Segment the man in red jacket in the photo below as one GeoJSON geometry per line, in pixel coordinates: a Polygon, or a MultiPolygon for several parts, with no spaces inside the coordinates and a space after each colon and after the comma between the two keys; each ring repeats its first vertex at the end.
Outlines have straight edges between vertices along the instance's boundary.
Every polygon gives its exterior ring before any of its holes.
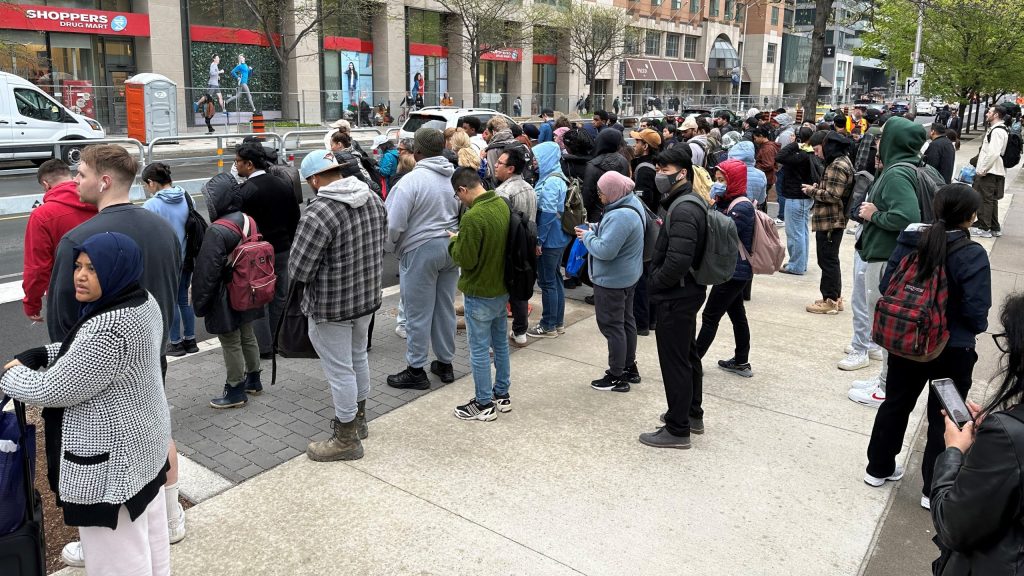
{"type": "Polygon", "coordinates": [[[42,322],[42,298],[49,285],[55,252],[58,244],[64,234],[97,214],[97,206],[80,202],[76,183],[72,180],[69,166],[59,159],[51,159],[42,164],[37,171],[37,180],[44,190],[43,203],[31,212],[26,229],[24,245],[23,284],[24,297],[22,301],[25,314],[35,322],[42,322]]]}

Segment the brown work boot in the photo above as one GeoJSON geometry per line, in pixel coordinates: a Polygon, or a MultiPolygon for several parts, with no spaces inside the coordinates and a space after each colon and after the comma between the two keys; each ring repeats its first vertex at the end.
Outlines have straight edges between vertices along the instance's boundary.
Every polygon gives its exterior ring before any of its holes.
{"type": "Polygon", "coordinates": [[[357,402],[357,412],[355,421],[357,425],[357,435],[360,440],[366,439],[368,436],[368,428],[366,418],[365,407],[366,401],[365,399],[357,402]]]}
{"type": "Polygon", "coordinates": [[[332,420],[333,436],[325,441],[311,442],[307,448],[307,455],[312,461],[325,462],[343,460],[354,460],[362,458],[364,453],[362,445],[357,434],[357,424],[355,418],[352,422],[342,423],[336,417],[332,420]]]}
{"type": "Polygon", "coordinates": [[[815,314],[824,314],[833,315],[839,313],[839,304],[834,300],[828,299],[826,300],[817,300],[812,304],[806,307],[807,312],[815,314]]]}

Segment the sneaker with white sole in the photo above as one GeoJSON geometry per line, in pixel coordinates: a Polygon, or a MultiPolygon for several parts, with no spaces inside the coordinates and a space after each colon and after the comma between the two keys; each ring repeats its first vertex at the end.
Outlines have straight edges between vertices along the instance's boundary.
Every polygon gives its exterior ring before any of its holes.
{"type": "Polygon", "coordinates": [[[850,400],[864,405],[877,408],[885,401],[885,393],[878,385],[873,388],[863,389],[851,388],[848,392],[848,396],[850,400]]]}
{"type": "Polygon", "coordinates": [[[557,324],[556,329],[557,334],[561,335],[565,333],[565,330],[564,325],[558,325],[557,324]]]}
{"type": "Polygon", "coordinates": [[[992,232],[978,228],[974,227],[969,228],[970,236],[974,237],[987,238],[992,238],[993,236],[992,232]]]}
{"type": "Polygon", "coordinates": [[[456,407],[453,415],[462,420],[494,421],[497,417],[497,408],[495,403],[493,402],[488,405],[480,405],[474,398],[466,404],[456,407]]]}
{"type": "Polygon", "coordinates": [[[885,350],[880,347],[875,347],[868,350],[869,360],[881,361],[885,360],[885,350]]]}
{"type": "Polygon", "coordinates": [[[847,353],[846,357],[839,361],[837,365],[838,369],[846,371],[853,371],[868,367],[870,364],[869,354],[864,352],[854,351],[847,353]]]}
{"type": "Polygon", "coordinates": [[[168,521],[169,539],[170,544],[175,544],[183,540],[186,536],[185,513],[180,503],[177,503],[178,511],[177,521],[169,519],[168,521]]]}
{"type": "Polygon", "coordinates": [[[85,567],[84,550],[80,541],[74,541],[67,544],[62,550],[61,557],[65,565],[72,567],[85,567]]]}
{"type": "Polygon", "coordinates": [[[874,388],[879,386],[880,381],[880,377],[876,375],[877,376],[864,380],[856,380],[851,383],[851,389],[855,389],[862,390],[874,388]]]}
{"type": "Polygon", "coordinates": [[[778,227],[784,227],[785,225],[785,221],[781,219],[777,218],[774,218],[774,222],[777,228],[778,227]]]}
{"type": "Polygon", "coordinates": [[[510,412],[512,409],[510,395],[506,393],[507,394],[502,395],[494,394],[493,398],[493,402],[499,412],[504,413],[510,412]]]}
{"type": "Polygon", "coordinates": [[[882,487],[886,481],[898,481],[903,477],[904,473],[903,467],[897,464],[895,467],[894,471],[890,476],[882,478],[875,477],[865,473],[864,482],[870,486],[875,487],[882,487]]]}
{"type": "Polygon", "coordinates": [[[526,346],[528,341],[526,333],[520,334],[518,335],[513,332],[515,331],[510,331],[509,335],[509,339],[512,340],[514,346],[518,347],[522,347],[526,346]]]}
{"type": "Polygon", "coordinates": [[[557,332],[557,328],[551,329],[545,329],[539,323],[537,325],[527,330],[526,336],[537,338],[555,338],[560,334],[557,332]]]}
{"type": "Polygon", "coordinates": [[[926,510],[930,510],[930,497],[926,496],[922,496],[920,502],[920,506],[926,510]]]}
{"type": "Polygon", "coordinates": [[[1002,230],[992,230],[990,232],[993,238],[994,237],[1000,237],[1004,234],[1000,231],[1002,230]]]}
{"type": "Polygon", "coordinates": [[[396,335],[403,339],[407,339],[407,332],[405,327],[401,325],[396,325],[395,330],[396,335]]]}

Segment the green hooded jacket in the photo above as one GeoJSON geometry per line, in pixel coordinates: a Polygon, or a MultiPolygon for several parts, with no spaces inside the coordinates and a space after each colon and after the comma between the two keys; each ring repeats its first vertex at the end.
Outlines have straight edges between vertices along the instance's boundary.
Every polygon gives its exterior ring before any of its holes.
{"type": "Polygon", "coordinates": [[[916,189],[917,174],[911,167],[894,165],[900,162],[907,162],[915,166],[920,164],[920,150],[927,138],[926,132],[923,126],[901,117],[893,117],[885,123],[879,149],[879,155],[884,168],[869,192],[867,200],[875,205],[878,211],[865,224],[857,246],[861,257],[865,262],[886,262],[896,246],[898,235],[910,224],[922,221],[916,189]]]}

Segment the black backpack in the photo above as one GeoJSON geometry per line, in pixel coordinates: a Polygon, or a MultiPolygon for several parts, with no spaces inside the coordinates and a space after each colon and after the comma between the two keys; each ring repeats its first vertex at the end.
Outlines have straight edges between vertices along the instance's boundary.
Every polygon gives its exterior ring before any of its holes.
{"type": "Polygon", "coordinates": [[[188,208],[188,214],[185,223],[185,254],[183,262],[183,272],[192,272],[194,269],[195,259],[200,251],[204,237],[208,227],[208,224],[204,218],[195,208],[194,203],[190,195],[186,191],[185,196],[188,208]]]}
{"type": "MultiPolygon", "coordinates": [[[[1002,128],[1007,131],[1007,142],[1005,151],[1001,156],[1004,168],[1012,168],[1016,166],[1020,163],[1024,149],[1024,140],[1020,134],[1010,129],[1004,125],[1000,125],[995,128],[1002,128]]],[[[991,131],[986,139],[986,143],[991,141],[991,131]]]]}
{"type": "MultiPolygon", "coordinates": [[[[504,142],[492,149],[503,151],[515,148],[519,148],[525,159],[525,164],[521,174],[520,174],[523,179],[532,186],[536,185],[538,178],[536,163],[535,157],[529,147],[517,140],[504,142]]],[[[500,157],[500,153],[497,155],[500,157]]]]}
{"type": "Polygon", "coordinates": [[[537,234],[536,225],[532,222],[520,211],[516,210],[508,199],[504,199],[510,210],[510,217],[507,238],[504,279],[505,284],[510,300],[528,301],[532,295],[536,281],[537,262],[536,258],[537,234]]]}

